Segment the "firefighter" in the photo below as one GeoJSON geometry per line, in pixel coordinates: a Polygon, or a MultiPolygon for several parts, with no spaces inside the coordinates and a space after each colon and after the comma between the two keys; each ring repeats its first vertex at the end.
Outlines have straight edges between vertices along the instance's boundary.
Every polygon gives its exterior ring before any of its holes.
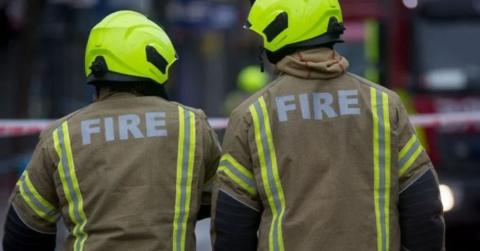
{"type": "Polygon", "coordinates": [[[284,251],[349,250],[376,251],[421,250],[444,250],[444,222],[436,172],[416,135],[398,95],[388,89],[347,72],[349,62],[332,48],[341,41],[341,36],[344,31],[341,9],[337,0],[321,1],[255,0],[248,16],[247,27],[262,37],[268,60],[275,65],[279,76],[264,89],[251,97],[233,111],[223,142],[223,154],[219,165],[213,199],[212,240],[215,251],[256,250],[284,251]]]}
{"type": "Polygon", "coordinates": [[[238,76],[237,83],[237,89],[227,95],[226,99],[224,103],[224,114],[229,116],[234,109],[246,99],[253,94],[258,91],[265,87],[268,82],[269,77],[266,73],[262,72],[259,66],[250,65],[241,70],[238,76]]]}
{"type": "Polygon", "coordinates": [[[168,100],[163,85],[168,80],[170,68],[177,58],[174,47],[166,33],[157,25],[139,13],[128,11],[119,11],[108,16],[92,29],[86,49],[85,68],[89,83],[97,87],[98,101],[59,120],[41,134],[40,141],[26,170],[19,180],[11,198],[11,204],[6,223],[3,244],[5,251],[16,250],[54,250],[56,223],[60,217],[64,220],[69,232],[64,249],[77,251],[86,250],[195,250],[194,230],[196,221],[209,215],[211,191],[208,187],[216,171],[220,152],[216,137],[203,112],[168,100]]]}

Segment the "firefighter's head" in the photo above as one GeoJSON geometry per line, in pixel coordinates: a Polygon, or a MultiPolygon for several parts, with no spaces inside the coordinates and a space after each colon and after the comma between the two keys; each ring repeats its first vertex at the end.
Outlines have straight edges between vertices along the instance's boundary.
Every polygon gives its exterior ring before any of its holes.
{"type": "Polygon", "coordinates": [[[252,4],[247,23],[247,28],[262,36],[268,59],[273,63],[280,61],[283,57],[296,51],[302,49],[312,48],[320,46],[330,46],[338,42],[342,42],[341,37],[344,31],[342,12],[338,0],[250,0],[252,4]]]}
{"type": "Polygon", "coordinates": [[[118,11],[107,16],[91,30],[86,49],[85,58],[85,72],[89,83],[97,85],[104,83],[111,85],[125,86],[129,83],[147,83],[158,86],[162,86],[169,78],[169,69],[177,59],[176,52],[170,39],[163,29],[143,15],[139,13],[131,11],[118,11]]]}

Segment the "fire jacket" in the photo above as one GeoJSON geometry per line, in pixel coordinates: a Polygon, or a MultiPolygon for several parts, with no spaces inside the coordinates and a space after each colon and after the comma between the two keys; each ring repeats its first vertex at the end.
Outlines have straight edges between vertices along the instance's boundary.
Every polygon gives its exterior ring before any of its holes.
{"type": "Polygon", "coordinates": [[[217,187],[214,192],[212,237],[215,250],[308,251],[326,250],[331,251],[362,250],[366,251],[437,250],[443,249],[444,224],[438,189],[438,180],[432,164],[417,137],[399,97],[392,91],[347,72],[348,61],[332,49],[320,48],[301,52],[286,57],[275,66],[280,75],[267,87],[251,97],[233,111],[223,143],[223,153],[218,170],[217,187]]]}
{"type": "Polygon", "coordinates": [[[220,156],[220,148],[214,132],[210,127],[203,112],[156,97],[137,96],[127,93],[109,93],[96,102],[59,120],[41,134],[40,141],[26,170],[19,180],[11,198],[12,208],[25,225],[37,232],[46,234],[55,232],[57,221],[62,217],[70,233],[63,250],[117,250],[195,250],[194,230],[199,210],[203,204],[209,208],[211,193],[209,186],[215,174],[220,156]]]}

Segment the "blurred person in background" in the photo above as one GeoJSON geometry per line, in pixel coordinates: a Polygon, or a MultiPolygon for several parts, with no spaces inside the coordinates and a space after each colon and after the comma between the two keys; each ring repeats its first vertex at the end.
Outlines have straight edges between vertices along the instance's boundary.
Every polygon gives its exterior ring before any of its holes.
{"type": "Polygon", "coordinates": [[[175,50],[167,34],[157,25],[141,14],[131,11],[119,11],[108,16],[92,29],[87,46],[85,58],[85,68],[88,83],[94,85],[97,91],[97,101],[55,122],[41,134],[39,142],[28,167],[19,180],[11,198],[11,204],[7,217],[3,242],[4,250],[54,250],[57,220],[62,216],[70,233],[64,248],[70,250],[195,250],[194,228],[196,221],[209,216],[211,199],[209,185],[215,173],[220,151],[216,137],[203,112],[168,100],[164,85],[169,78],[170,68],[177,59],[175,50]]]}
{"type": "Polygon", "coordinates": [[[274,64],[279,75],[273,82],[240,105],[232,113],[223,144],[223,154],[217,174],[218,185],[214,190],[212,216],[212,242],[216,251],[281,250],[371,250],[386,251],[409,250],[413,251],[444,250],[444,222],[436,172],[429,158],[419,142],[407,113],[397,94],[383,87],[348,72],[349,62],[332,48],[340,42],[344,29],[341,8],[337,0],[321,1],[255,0],[248,17],[247,27],[262,37],[268,60],[274,64]]]}
{"type": "Polygon", "coordinates": [[[253,94],[266,86],[269,80],[269,75],[261,71],[261,67],[259,66],[250,65],[241,70],[238,76],[237,81],[237,89],[228,94],[224,103],[224,115],[229,116],[233,110],[245,100],[253,94]]]}

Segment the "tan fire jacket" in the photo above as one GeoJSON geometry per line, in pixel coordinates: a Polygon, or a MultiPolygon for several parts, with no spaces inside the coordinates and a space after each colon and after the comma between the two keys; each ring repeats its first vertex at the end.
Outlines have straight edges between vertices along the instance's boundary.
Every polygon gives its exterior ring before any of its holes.
{"type": "Polygon", "coordinates": [[[40,141],[26,170],[21,177],[11,199],[12,205],[25,224],[38,231],[46,233],[55,232],[57,219],[62,216],[70,232],[64,250],[94,250],[98,251],[141,250],[195,250],[194,229],[198,211],[202,203],[209,204],[211,199],[208,184],[216,172],[220,151],[215,134],[209,125],[203,112],[155,97],[141,97],[126,93],[106,94],[98,101],[58,121],[41,134],[40,141]]]}
{"type": "Polygon", "coordinates": [[[399,193],[428,170],[432,169],[432,164],[416,136],[407,114],[399,98],[394,92],[347,72],[348,61],[333,50],[323,48],[302,52],[286,57],[276,65],[280,76],[266,88],[247,100],[234,111],[224,138],[223,154],[218,171],[218,189],[261,214],[258,250],[287,251],[326,250],[330,251],[361,250],[385,250],[400,251],[400,234],[398,206],[399,193]]]}

